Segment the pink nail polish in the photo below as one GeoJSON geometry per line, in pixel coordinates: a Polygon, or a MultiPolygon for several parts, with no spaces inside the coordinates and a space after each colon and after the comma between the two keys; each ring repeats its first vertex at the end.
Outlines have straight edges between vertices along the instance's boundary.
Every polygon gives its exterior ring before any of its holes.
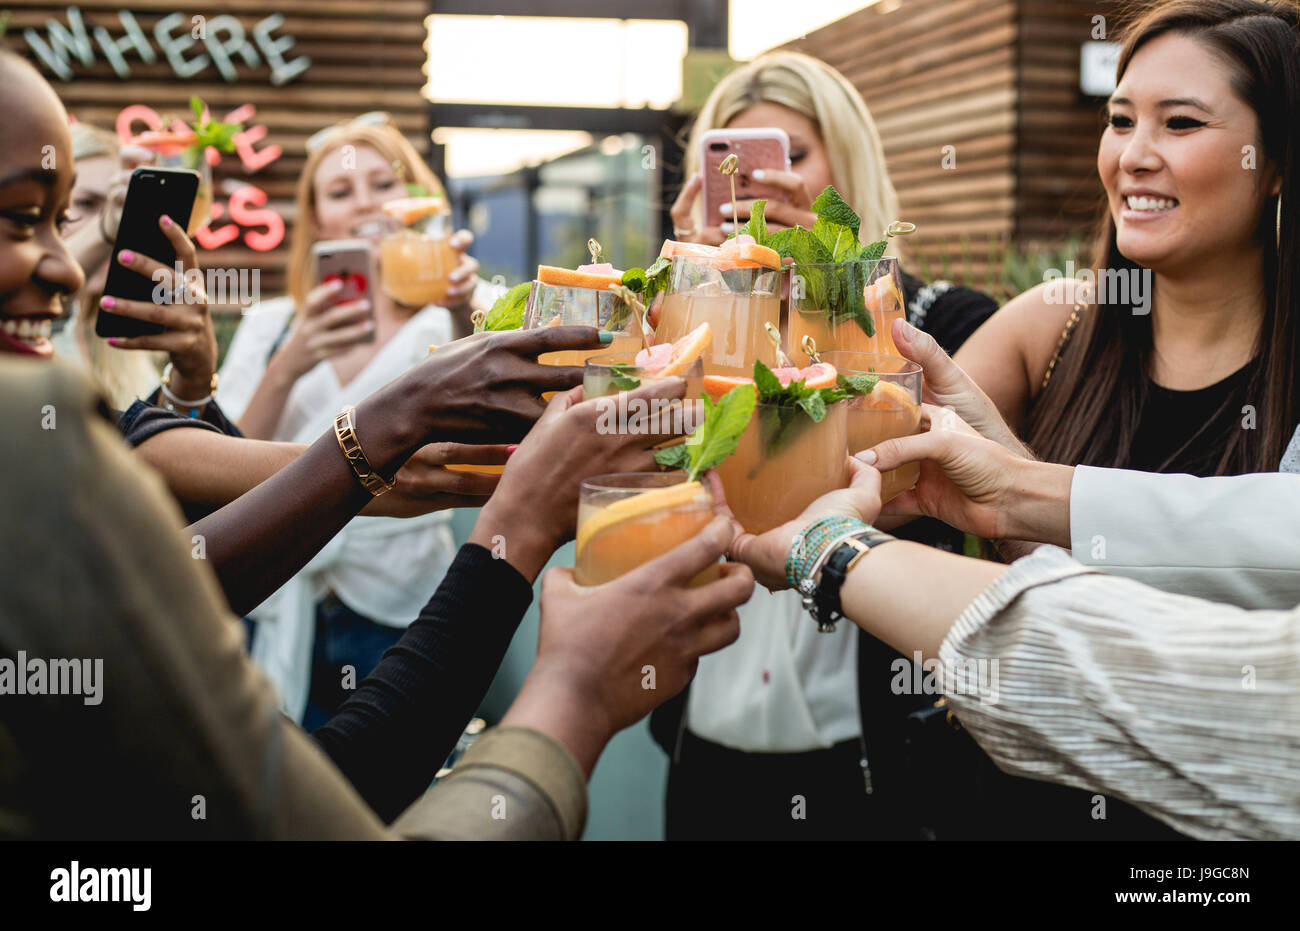
{"type": "Polygon", "coordinates": [[[173,224],[173,222],[169,216],[164,215],[161,221],[164,228],[170,228],[173,224]]]}
{"type": "Polygon", "coordinates": [[[518,444],[512,444],[507,447],[507,457],[511,456],[519,448],[518,444]]]}
{"type": "Polygon", "coordinates": [[[106,340],[109,345],[116,347],[120,339],[115,337],[111,337],[106,340]]]}
{"type": "Polygon", "coordinates": [[[101,306],[106,309],[112,309],[116,303],[115,299],[111,297],[106,296],[101,299],[101,306]]]}
{"type": "Polygon", "coordinates": [[[122,250],[119,254],[120,261],[124,263],[131,263],[135,257],[133,252],[129,250],[122,250]]]}

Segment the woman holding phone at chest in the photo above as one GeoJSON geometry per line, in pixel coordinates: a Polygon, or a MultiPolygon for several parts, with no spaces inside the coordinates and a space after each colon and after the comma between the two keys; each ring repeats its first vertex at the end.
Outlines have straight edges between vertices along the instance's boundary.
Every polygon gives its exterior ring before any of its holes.
{"type": "MultiPolygon", "coordinates": [[[[487,286],[476,276],[477,262],[465,254],[473,235],[463,230],[450,239],[460,264],[452,271],[442,304],[413,307],[397,303],[380,285],[377,260],[361,280],[319,282],[314,244],[342,240],[363,240],[377,258],[386,204],[409,196],[408,183],[440,196],[443,188],[406,139],[381,114],[367,115],[312,136],[296,195],[297,213],[288,270],[289,296],[248,308],[221,371],[219,401],[246,436],[305,443],[330,427],[336,414],[402,374],[437,346],[469,332],[474,292],[487,286]]],[[[401,521],[362,517],[353,521],[316,559],[251,615],[256,624],[251,653],[276,683],[286,712],[310,727],[324,719],[346,695],[345,677],[359,683],[395,641],[442,576],[455,552],[446,511],[401,521]]]]}
{"type": "MultiPolygon", "coordinates": [[[[703,661],[685,697],[664,704],[652,718],[652,734],[670,758],[665,822],[667,839],[865,839],[878,821],[864,782],[863,717],[875,712],[859,699],[859,637],[844,625],[834,634],[819,633],[793,592],[758,592],[741,610],[741,640],[703,661]]],[[[753,138],[734,131],[781,129],[789,139],[790,170],[763,169],[748,176],[766,190],[768,227],[813,226],[812,200],[831,183],[862,218],[862,238],[875,239],[898,214],[898,199],[886,173],[882,147],[872,118],[855,87],[827,64],[796,52],[766,54],[727,76],[710,95],[695,122],[687,159],[692,173],[671,211],[676,239],[718,244],[747,219],[753,202],[738,190],[736,204],[714,205],[702,173],[714,168],[699,165],[704,134],[721,129],[745,145],[753,138]]],[[[996,308],[991,297],[948,285],[923,290],[922,282],[905,273],[903,283],[909,318],[923,325],[942,344],[954,349],[996,308]]],[[[949,538],[951,531],[935,522],[916,531],[932,544],[949,538]]]]}

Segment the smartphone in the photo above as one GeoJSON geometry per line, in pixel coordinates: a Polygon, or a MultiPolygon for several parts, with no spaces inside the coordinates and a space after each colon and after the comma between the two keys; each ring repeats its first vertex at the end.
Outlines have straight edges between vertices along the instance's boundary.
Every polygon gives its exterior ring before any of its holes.
{"type": "MultiPolygon", "coordinates": [[[[155,260],[172,269],[176,260],[175,249],[159,225],[160,216],[167,215],[183,229],[187,229],[199,182],[198,173],[193,170],[140,167],[131,175],[103,291],[105,296],[152,303],[158,282],[120,264],[116,257],[124,249],[155,260]]],[[[99,309],[95,333],[101,337],[131,337],[161,333],[164,329],[161,325],[138,320],[99,309]]]]}
{"type": "Polygon", "coordinates": [[[699,155],[703,181],[702,194],[705,226],[715,226],[728,218],[719,213],[719,207],[732,201],[731,179],[718,170],[720,163],[734,153],[738,158],[738,168],[734,176],[736,200],[763,199],[785,202],[785,189],[753,180],[752,173],[755,169],[790,171],[789,140],[787,133],[778,127],[749,129],[720,129],[706,132],[701,139],[699,155]]]}
{"type": "MultiPolygon", "coordinates": [[[[338,281],[342,282],[342,289],[334,303],[372,298],[373,259],[370,241],[363,239],[320,241],[313,246],[319,285],[338,281]]],[[[368,342],[375,340],[375,331],[372,327],[370,336],[360,342],[368,342]]],[[[373,322],[373,300],[370,314],[373,322]]]]}

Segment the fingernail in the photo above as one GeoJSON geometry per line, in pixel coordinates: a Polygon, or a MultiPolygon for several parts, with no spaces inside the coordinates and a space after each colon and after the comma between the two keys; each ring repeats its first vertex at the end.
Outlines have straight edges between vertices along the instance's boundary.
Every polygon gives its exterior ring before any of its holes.
{"type": "Polygon", "coordinates": [[[116,347],[120,340],[116,337],[111,337],[106,340],[109,345],[116,347]]]}
{"type": "Polygon", "coordinates": [[[135,257],[134,253],[129,250],[122,250],[119,254],[119,259],[122,263],[127,264],[133,262],[135,257]]]}
{"type": "Polygon", "coordinates": [[[733,211],[733,205],[730,203],[724,203],[719,206],[719,213],[726,216],[730,216],[733,211]]]}
{"type": "Polygon", "coordinates": [[[765,170],[761,169],[756,169],[751,172],[751,177],[755,180],[763,180],[766,178],[766,174],[765,170]]]}
{"type": "Polygon", "coordinates": [[[730,222],[722,222],[720,226],[721,231],[725,233],[730,233],[733,229],[733,224],[730,222]]]}
{"type": "Polygon", "coordinates": [[[914,339],[918,329],[905,320],[902,320],[902,328],[901,333],[905,341],[910,342],[914,339]]]}
{"type": "Polygon", "coordinates": [[[507,452],[506,454],[508,458],[519,448],[519,444],[512,444],[507,447],[507,452]]]}
{"type": "Polygon", "coordinates": [[[170,228],[173,224],[173,222],[169,216],[163,215],[161,222],[164,228],[170,228]]]}
{"type": "Polygon", "coordinates": [[[873,465],[877,462],[878,457],[874,449],[869,449],[857,454],[855,458],[867,465],[873,465]]]}
{"type": "Polygon", "coordinates": [[[613,342],[615,334],[611,331],[600,331],[599,335],[601,343],[607,345],[613,342]]]}
{"type": "Polygon", "coordinates": [[[116,303],[115,299],[111,297],[106,296],[101,298],[100,305],[106,309],[112,309],[116,303]]]}

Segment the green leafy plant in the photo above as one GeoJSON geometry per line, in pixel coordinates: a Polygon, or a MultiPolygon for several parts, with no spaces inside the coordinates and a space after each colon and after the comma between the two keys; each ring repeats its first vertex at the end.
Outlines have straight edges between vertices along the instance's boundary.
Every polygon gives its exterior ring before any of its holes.
{"type": "Polygon", "coordinates": [[[753,414],[757,400],[757,393],[753,385],[743,384],[731,389],[715,403],[706,395],[701,395],[706,417],[685,443],[657,450],[655,454],[656,462],[664,467],[685,470],[690,481],[696,480],[704,471],[717,465],[734,452],[753,414]]]}

